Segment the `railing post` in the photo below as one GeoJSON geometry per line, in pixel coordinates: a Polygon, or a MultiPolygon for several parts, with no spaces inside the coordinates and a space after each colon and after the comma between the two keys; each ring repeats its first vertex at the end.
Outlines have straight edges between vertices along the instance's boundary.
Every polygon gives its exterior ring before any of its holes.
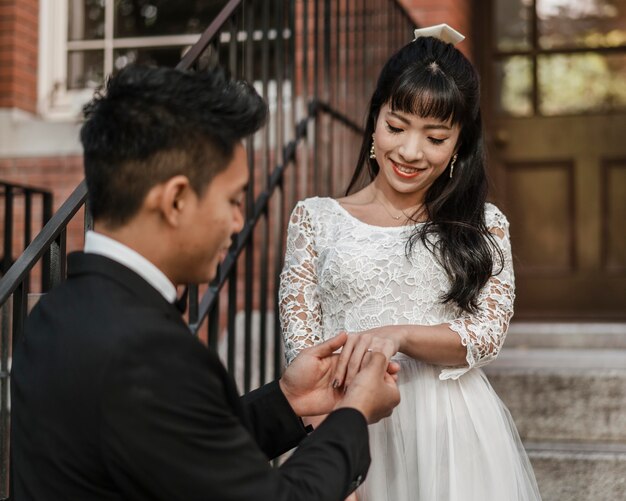
{"type": "MultiPolygon", "coordinates": [[[[25,250],[30,243],[32,236],[32,192],[26,188],[24,191],[24,230],[23,247],[25,250]]],[[[30,273],[24,278],[26,293],[30,292],[30,273]]]]}
{"type": "Polygon", "coordinates": [[[194,325],[198,322],[199,306],[199,289],[197,284],[189,284],[188,289],[188,320],[190,325],[194,325]]]}
{"type": "Polygon", "coordinates": [[[2,270],[4,274],[10,267],[12,263],[12,257],[13,227],[13,208],[14,190],[13,186],[7,185],[5,188],[5,216],[4,239],[2,265],[2,270]]]}
{"type": "MultiPolygon", "coordinates": [[[[44,254],[42,258],[41,281],[42,282],[41,289],[42,292],[46,292],[50,290],[52,284],[51,275],[51,260],[52,252],[49,248],[44,254]]],[[[45,225],[49,221],[52,216],[52,194],[46,193],[43,197],[43,224],[45,225]]]]}
{"type": "Polygon", "coordinates": [[[229,21],[229,32],[230,36],[228,50],[228,67],[230,72],[234,77],[238,77],[237,46],[237,39],[238,35],[237,26],[237,16],[233,15],[229,21]]]}
{"type": "MultiPolygon", "coordinates": [[[[319,0],[314,0],[314,21],[313,62],[313,93],[312,100],[319,99],[320,95],[319,90],[319,55],[322,51],[319,50],[319,0]]],[[[319,153],[318,150],[318,137],[319,131],[318,122],[317,119],[314,123],[313,131],[312,162],[313,166],[317,166],[319,153]]],[[[321,187],[321,182],[320,177],[314,167],[313,172],[313,192],[320,193],[321,187]]]]}
{"type": "Polygon", "coordinates": [[[273,376],[275,379],[280,377],[282,369],[282,334],[280,320],[278,293],[283,255],[283,231],[285,207],[283,186],[280,183],[279,188],[276,192],[277,201],[275,207],[274,234],[275,249],[274,262],[274,292],[273,296],[274,310],[274,372],[273,376]]]}
{"type": "Polygon", "coordinates": [[[9,362],[11,351],[11,320],[10,322],[12,306],[11,301],[8,301],[0,306],[0,313],[1,317],[0,334],[0,496],[3,499],[7,497],[9,493],[8,481],[9,477],[9,429],[10,423],[9,400],[10,387],[9,372],[9,362]]]}
{"type": "Polygon", "coordinates": [[[220,300],[219,295],[219,291],[214,285],[213,287],[216,293],[214,302],[208,316],[208,345],[212,347],[213,349],[217,349],[219,333],[220,300]]]}
{"type": "Polygon", "coordinates": [[[227,323],[228,342],[227,343],[227,367],[230,373],[234,375],[236,374],[236,349],[237,345],[236,338],[236,315],[237,293],[237,267],[236,263],[229,276],[228,285],[228,300],[227,323]]]}
{"type": "MultiPolygon", "coordinates": [[[[323,11],[323,23],[324,27],[323,34],[323,78],[322,99],[326,102],[330,102],[331,98],[331,7],[330,0],[324,0],[323,11]]],[[[320,121],[321,127],[318,127],[319,135],[319,144],[322,149],[320,173],[321,171],[322,180],[321,184],[324,195],[328,195],[333,196],[332,190],[333,186],[333,176],[330,175],[330,159],[331,147],[330,143],[331,131],[331,123],[325,115],[320,121]]]]}
{"type": "MultiPolygon", "coordinates": [[[[254,275],[254,233],[253,231],[247,244],[245,252],[245,275],[244,314],[244,332],[245,346],[248,347],[252,341],[252,320],[254,285],[255,284],[254,275]]],[[[256,178],[255,167],[255,157],[253,147],[253,138],[246,139],[246,148],[248,161],[249,175],[249,180],[246,194],[245,209],[245,217],[246,221],[251,221],[253,216],[254,208],[256,178]]],[[[246,20],[246,49],[247,57],[245,60],[245,73],[252,76],[253,64],[253,43],[252,39],[253,33],[253,20],[251,15],[246,20]]],[[[247,348],[245,351],[244,371],[245,391],[249,391],[251,383],[252,357],[251,350],[247,348]]]]}
{"type": "Polygon", "coordinates": [[[12,317],[12,332],[11,341],[14,346],[17,343],[23,334],[24,323],[27,313],[27,291],[23,280],[18,286],[13,294],[12,317]]]}
{"type": "Polygon", "coordinates": [[[93,215],[91,209],[91,204],[88,197],[84,205],[84,231],[85,235],[88,231],[92,231],[94,227],[93,215]]]}
{"type": "MultiPolygon", "coordinates": [[[[268,275],[269,271],[267,266],[268,260],[269,236],[269,214],[265,206],[261,216],[263,223],[260,246],[261,250],[260,257],[260,262],[266,264],[260,267],[260,278],[259,282],[260,290],[259,306],[260,314],[260,346],[265,349],[267,337],[268,275]]],[[[262,28],[263,34],[261,50],[261,76],[263,91],[263,97],[267,99],[268,93],[269,67],[269,43],[267,35],[269,28],[269,0],[263,0],[262,11],[262,28]]],[[[269,168],[270,162],[269,139],[269,126],[266,126],[261,133],[263,144],[262,157],[260,178],[263,182],[264,189],[268,189],[270,176],[269,168]]],[[[265,380],[266,368],[265,360],[263,357],[260,364],[260,369],[261,379],[265,380]]]]}
{"type": "Polygon", "coordinates": [[[51,244],[50,247],[50,271],[49,275],[50,285],[51,288],[57,286],[64,280],[66,273],[66,228],[64,228],[51,244]]]}

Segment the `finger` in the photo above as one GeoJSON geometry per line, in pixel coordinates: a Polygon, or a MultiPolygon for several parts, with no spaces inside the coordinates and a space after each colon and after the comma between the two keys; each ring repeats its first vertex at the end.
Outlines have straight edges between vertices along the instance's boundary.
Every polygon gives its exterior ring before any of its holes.
{"type": "Polygon", "coordinates": [[[355,376],[360,370],[363,358],[368,351],[367,347],[365,342],[359,342],[363,339],[359,339],[352,351],[349,362],[347,368],[344,385],[348,386],[350,385],[355,376]]]}
{"type": "MultiPolygon", "coordinates": [[[[394,403],[393,407],[399,404],[401,400],[400,392],[396,381],[393,376],[386,373],[384,381],[387,386],[389,391],[389,395],[394,403]]],[[[388,414],[389,416],[391,413],[391,408],[388,414]]]]}
{"type": "Polygon", "coordinates": [[[388,339],[380,338],[375,337],[372,344],[371,348],[375,351],[381,352],[390,360],[393,355],[395,355],[395,347],[392,341],[388,339]]]}
{"type": "Polygon", "coordinates": [[[337,350],[343,346],[348,338],[347,333],[342,332],[334,337],[324,342],[312,347],[308,349],[310,354],[320,358],[324,358],[330,356],[337,350]]]}
{"type": "Polygon", "coordinates": [[[367,368],[369,370],[381,372],[381,376],[384,372],[386,375],[386,369],[389,364],[388,360],[386,356],[380,352],[370,351],[372,352],[366,352],[362,365],[363,368],[367,368]]]}
{"type": "Polygon", "coordinates": [[[389,361],[396,353],[393,343],[389,340],[385,340],[385,342],[383,352],[387,357],[389,361]]]}
{"type": "Polygon", "coordinates": [[[400,370],[400,364],[394,361],[390,361],[387,367],[387,371],[388,373],[393,375],[397,374],[400,370]]]}
{"type": "Polygon", "coordinates": [[[335,370],[333,387],[338,387],[344,384],[347,368],[350,358],[351,358],[353,349],[356,343],[356,338],[353,336],[349,336],[343,347],[338,361],[335,370]]]}

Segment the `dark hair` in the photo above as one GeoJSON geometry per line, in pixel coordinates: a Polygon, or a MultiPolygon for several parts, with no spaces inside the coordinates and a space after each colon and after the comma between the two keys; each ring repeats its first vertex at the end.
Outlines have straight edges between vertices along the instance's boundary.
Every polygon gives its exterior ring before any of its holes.
{"type": "Polygon", "coordinates": [[[451,180],[447,169],[426,192],[424,207],[428,222],[416,226],[408,242],[407,252],[419,239],[436,256],[448,275],[451,285],[449,291],[441,298],[445,302],[453,301],[463,310],[471,312],[477,310],[477,295],[494,272],[494,256],[501,268],[503,255],[485,224],[484,208],[488,187],[486,176],[480,101],[479,78],[475,69],[462,53],[452,45],[431,37],[421,37],[405,46],[392,56],[383,67],[370,103],[363,140],[356,168],[348,188],[347,194],[363,182],[373,180],[380,170],[377,161],[368,157],[378,115],[383,105],[388,104],[394,110],[440,119],[461,126],[454,175],[451,180]]]}
{"type": "Polygon", "coordinates": [[[138,210],[147,192],[155,185],[179,174],[187,176],[194,191],[201,195],[215,175],[226,168],[232,157],[236,143],[257,130],[263,125],[267,114],[267,106],[251,85],[245,82],[230,79],[219,69],[196,73],[168,68],[154,68],[130,65],[123,69],[115,76],[108,79],[105,86],[84,109],[85,119],[80,135],[84,150],[84,162],[89,201],[94,218],[102,220],[113,226],[124,225],[138,210]]]}

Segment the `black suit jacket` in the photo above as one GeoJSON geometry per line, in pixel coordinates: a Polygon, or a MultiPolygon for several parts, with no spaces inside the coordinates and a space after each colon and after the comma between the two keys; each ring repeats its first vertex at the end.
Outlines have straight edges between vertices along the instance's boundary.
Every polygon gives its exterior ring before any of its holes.
{"type": "Polygon", "coordinates": [[[28,319],[25,334],[14,347],[12,377],[12,487],[15,500],[271,500],[340,500],[361,481],[369,465],[367,426],[363,415],[352,408],[336,411],[308,438],[300,419],[294,414],[276,382],[272,383],[240,399],[233,381],[214,352],[205,348],[190,332],[179,312],[137,274],[112,260],[97,255],[78,253],[69,256],[69,279],[40,300],[28,319]],[[301,443],[298,449],[280,468],[272,468],[267,460],[301,443]]]}

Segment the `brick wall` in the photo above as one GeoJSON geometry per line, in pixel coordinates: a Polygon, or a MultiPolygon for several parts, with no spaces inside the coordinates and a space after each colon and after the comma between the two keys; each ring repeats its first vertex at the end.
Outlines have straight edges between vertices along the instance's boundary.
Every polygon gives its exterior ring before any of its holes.
{"type": "Polygon", "coordinates": [[[0,179],[5,181],[48,189],[55,187],[55,210],[66,199],[83,177],[82,156],[73,155],[69,156],[18,158],[0,158],[0,179]]]}
{"type": "Polygon", "coordinates": [[[36,112],[37,92],[38,23],[38,14],[39,4],[38,0],[0,0],[0,108],[18,108],[32,113],[36,112]]]}

